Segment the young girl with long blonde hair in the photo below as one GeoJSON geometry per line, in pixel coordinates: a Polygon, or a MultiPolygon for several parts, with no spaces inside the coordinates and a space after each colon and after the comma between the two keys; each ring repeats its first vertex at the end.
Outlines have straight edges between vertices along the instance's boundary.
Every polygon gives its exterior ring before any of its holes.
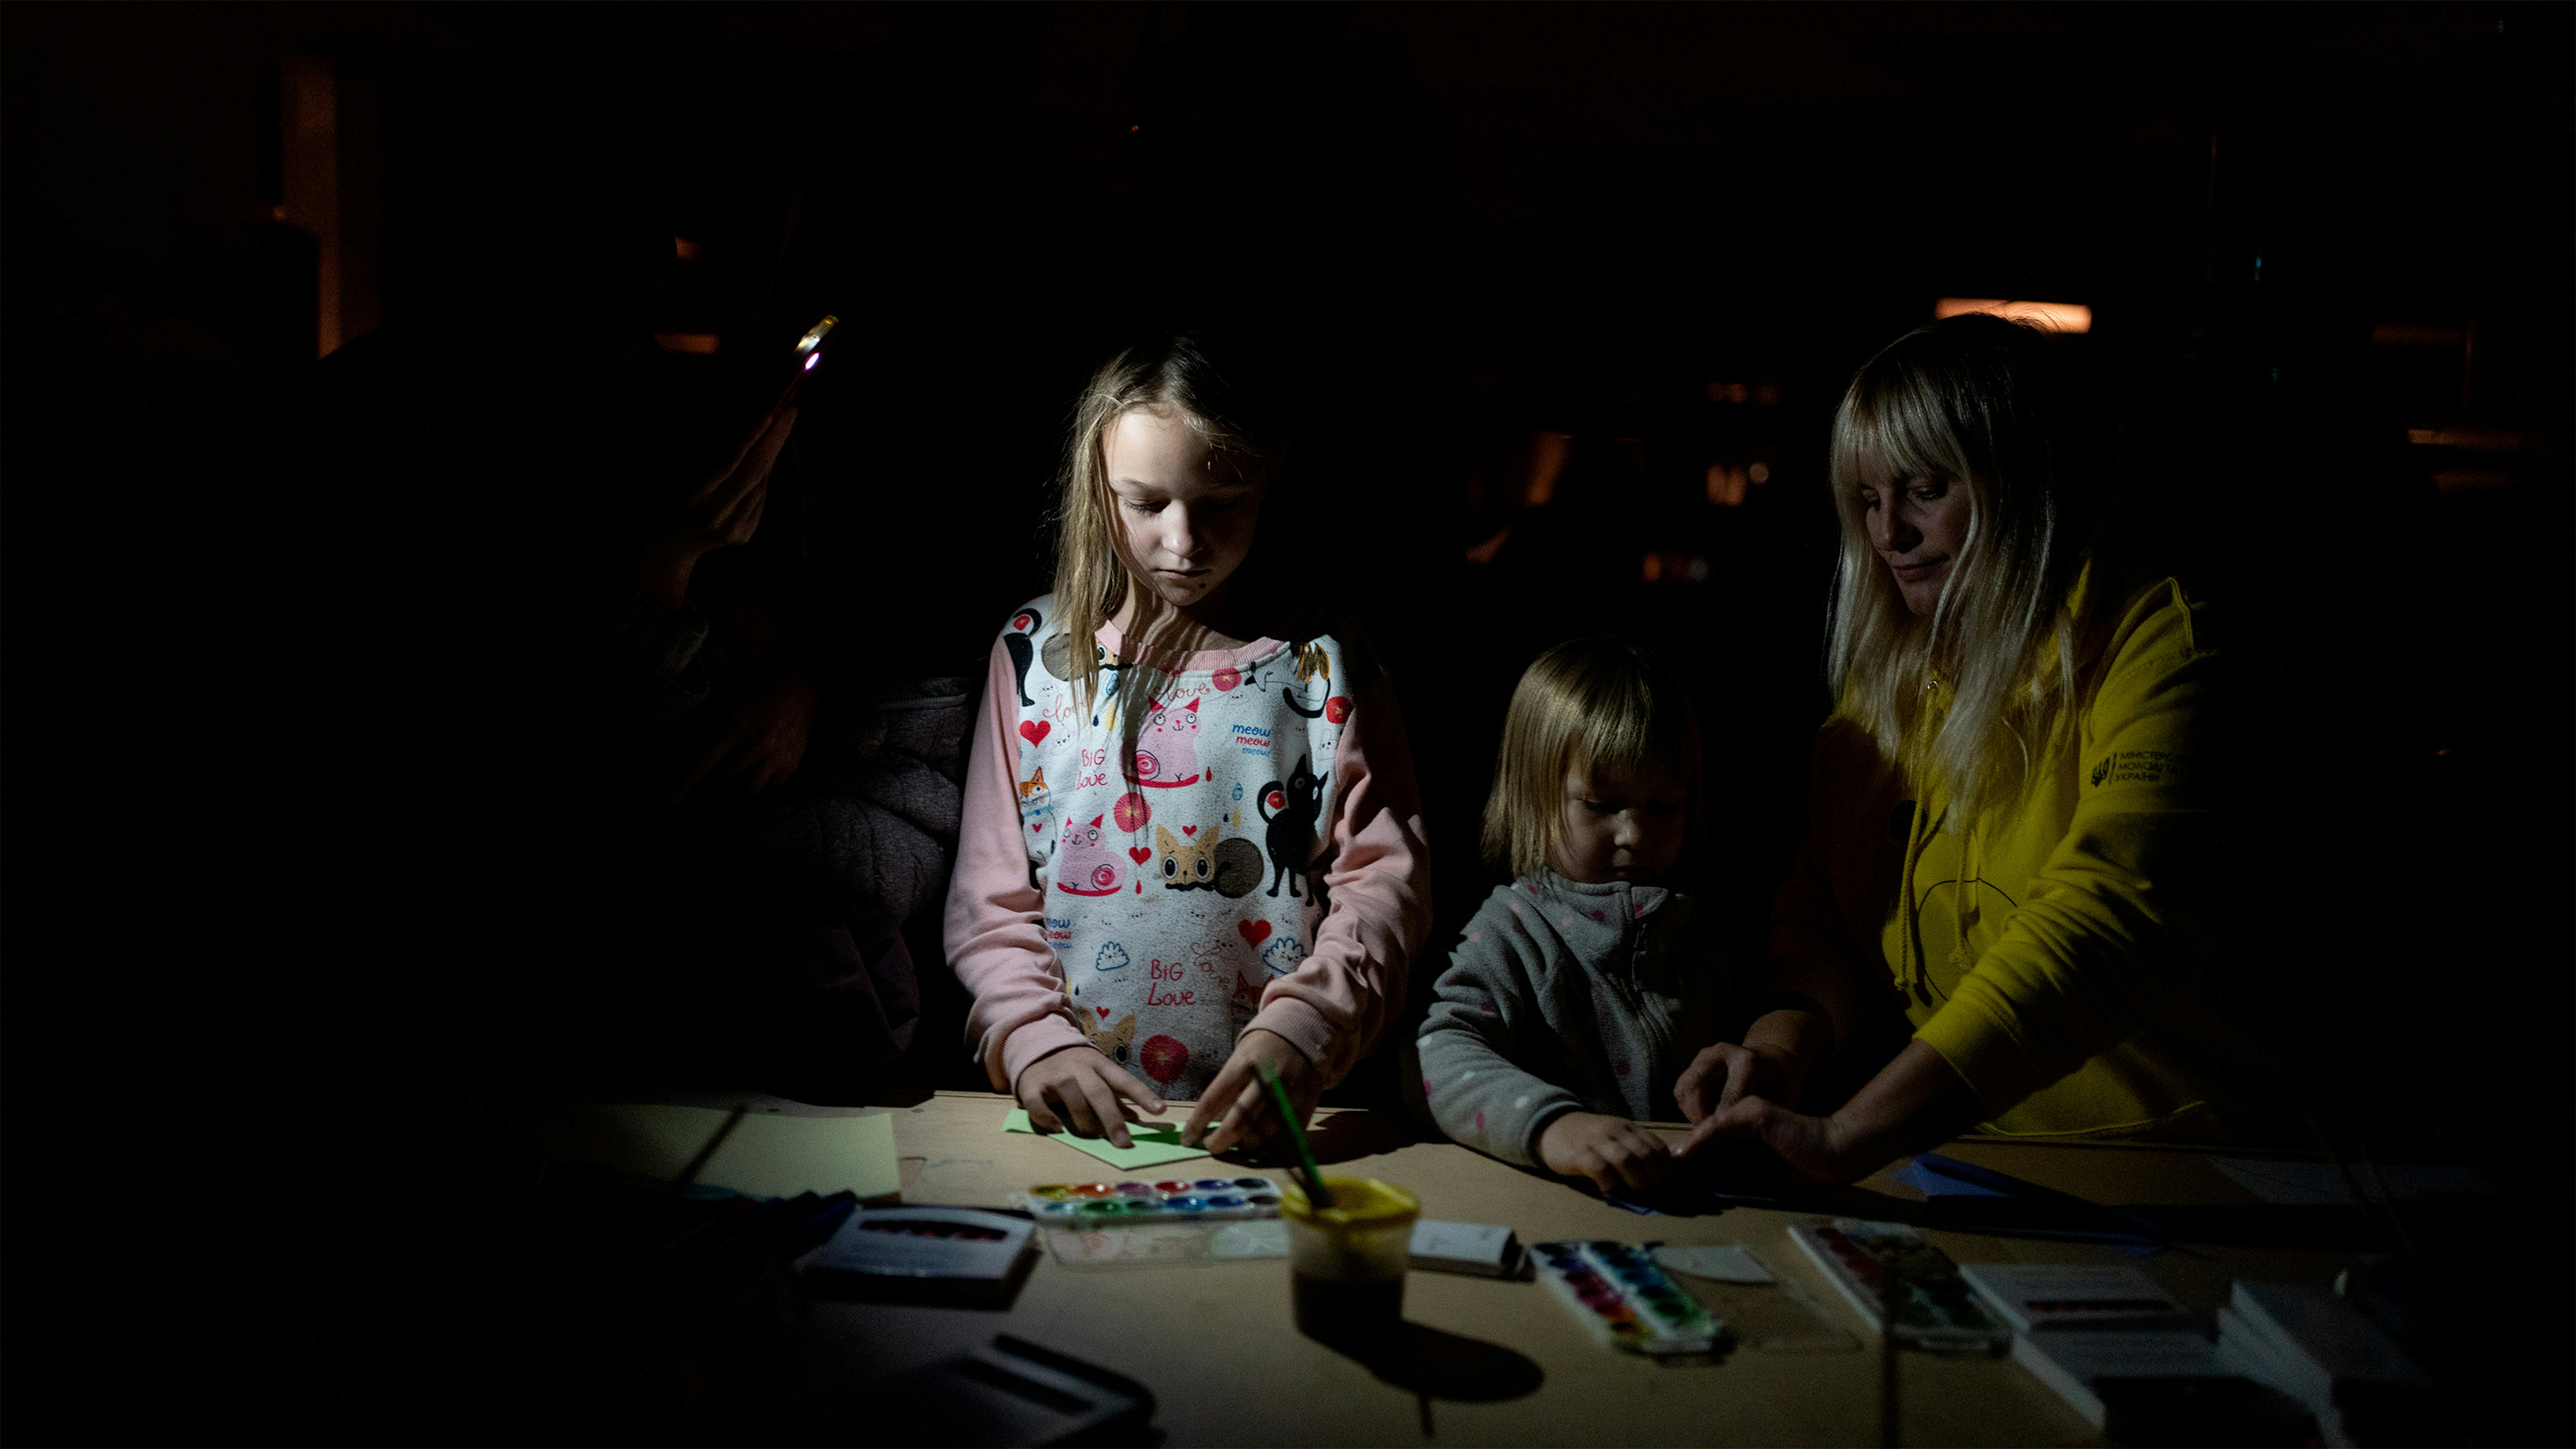
{"type": "Polygon", "coordinates": [[[1391,689],[1353,639],[1303,602],[1296,559],[1255,547],[1293,500],[1278,428],[1254,394],[1191,337],[1123,352],[1096,372],[1078,404],[1060,487],[1054,590],[1014,611],[996,642],[972,746],[956,872],[944,918],[948,959],[974,998],[966,1031],[995,1088],[1016,1094],[1037,1126],[1129,1142],[1126,1122],[1195,1099],[1181,1136],[1215,1151],[1274,1130],[1257,1068],[1278,1073],[1301,1116],[1375,1044],[1405,999],[1405,979],[1428,919],[1427,868],[1409,753],[1391,689]]]}

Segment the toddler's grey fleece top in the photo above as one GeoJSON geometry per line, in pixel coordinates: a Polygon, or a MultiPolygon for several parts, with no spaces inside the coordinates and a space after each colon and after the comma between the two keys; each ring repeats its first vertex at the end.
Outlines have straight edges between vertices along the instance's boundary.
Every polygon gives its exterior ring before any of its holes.
{"type": "Polygon", "coordinates": [[[1693,1055],[1714,1041],[1720,964],[1712,941],[1691,926],[1691,900],[1661,887],[1569,882],[1550,872],[1497,888],[1469,924],[1441,978],[1417,1045],[1429,1104],[1439,1125],[1452,1139],[1510,1163],[1536,1165],[1536,1139],[1550,1122],[1569,1111],[1592,1111],[1639,1120],[1679,1120],[1673,1085],[1693,1055]]]}

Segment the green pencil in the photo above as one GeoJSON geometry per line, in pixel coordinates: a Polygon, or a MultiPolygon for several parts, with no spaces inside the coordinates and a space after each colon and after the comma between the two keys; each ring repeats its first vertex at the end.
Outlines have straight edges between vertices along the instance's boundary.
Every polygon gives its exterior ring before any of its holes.
{"type": "Polygon", "coordinates": [[[1282,1117],[1306,1176],[1310,1203],[1317,1210],[1331,1209],[1334,1205],[1329,1189],[1325,1188],[1319,1164],[1312,1154],[1296,1112],[1280,1080],[1266,1063],[1259,1063],[1259,1070],[1282,1117]]]}

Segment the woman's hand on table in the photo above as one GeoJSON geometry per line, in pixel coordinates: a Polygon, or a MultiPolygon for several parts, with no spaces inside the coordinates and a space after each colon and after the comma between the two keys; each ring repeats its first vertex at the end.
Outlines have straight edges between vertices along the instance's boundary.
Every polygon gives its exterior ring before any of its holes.
{"type": "Polygon", "coordinates": [[[1622,1117],[1572,1111],[1553,1119],[1541,1133],[1536,1151],[1542,1165],[1558,1176],[1587,1178],[1604,1193],[1647,1191],[1661,1183],[1672,1169],[1672,1153],[1663,1140],[1654,1133],[1622,1117]]]}
{"type": "Polygon", "coordinates": [[[1675,1099],[1686,1121],[1696,1124],[1750,1095],[1774,1101],[1796,1101],[1801,1065],[1774,1051],[1766,1051],[1746,1044],[1720,1043],[1701,1051],[1677,1079],[1675,1099]]]}
{"type": "Polygon", "coordinates": [[[1088,1043],[1055,1050],[1021,1070],[1014,1092],[1029,1113],[1032,1126],[1043,1132],[1069,1130],[1079,1136],[1107,1138],[1115,1147],[1126,1148],[1134,1144],[1124,1124],[1138,1118],[1138,1109],[1155,1116],[1167,1110],[1157,1094],[1088,1043]]]}
{"type": "Polygon", "coordinates": [[[1265,1029],[1254,1028],[1243,1033],[1227,1063],[1214,1078],[1178,1134],[1183,1145],[1202,1146],[1213,1156],[1241,1143],[1265,1141],[1278,1131],[1276,1111],[1258,1067],[1265,1062],[1279,1078],[1296,1112],[1301,1129],[1311,1116],[1324,1085],[1320,1071],[1289,1040],[1265,1029]]]}
{"type": "Polygon", "coordinates": [[[1741,1043],[1721,1043],[1701,1051],[1676,1081],[1675,1098],[1686,1120],[1695,1124],[1751,1095],[1782,1104],[1796,1104],[1813,1064],[1831,1053],[1834,1031],[1821,1009],[1787,1006],[1766,1012],[1750,1024],[1741,1043]]]}
{"type": "Polygon", "coordinates": [[[1876,1168],[1875,1162],[1851,1171],[1849,1145],[1834,1118],[1792,1112],[1763,1097],[1748,1095],[1705,1116],[1673,1150],[1675,1157],[1687,1159],[1707,1144],[1722,1142],[1755,1143],[1767,1147],[1801,1176],[1818,1183],[1838,1184],[1856,1181],[1876,1168]]]}
{"type": "Polygon", "coordinates": [[[1896,1159],[1944,1142],[1985,1116],[1974,1093],[1934,1048],[1918,1040],[1909,1045],[1831,1117],[1798,1113],[1760,1096],[1748,1095],[1707,1115],[1672,1151],[1685,1160],[1712,1142],[1754,1143],[1766,1147],[1802,1176],[1822,1184],[1854,1183],[1896,1159]]]}

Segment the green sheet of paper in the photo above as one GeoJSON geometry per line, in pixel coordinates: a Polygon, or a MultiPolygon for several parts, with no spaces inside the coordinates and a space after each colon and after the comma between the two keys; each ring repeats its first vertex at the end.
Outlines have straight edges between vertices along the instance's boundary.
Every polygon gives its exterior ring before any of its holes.
{"type": "MultiPolygon", "coordinates": [[[[696,1183],[764,1197],[851,1191],[864,1200],[900,1196],[900,1173],[891,1113],[879,1111],[853,1116],[794,1116],[756,1111],[746,1114],[695,1176],[696,1183]]],[[[622,1104],[569,1108],[552,1123],[555,1148],[573,1159],[597,1163],[637,1177],[674,1180],[725,1124],[730,1112],[687,1106],[622,1104]]]]}
{"type": "Polygon", "coordinates": [[[1122,1169],[1142,1168],[1207,1155],[1201,1148],[1183,1146],[1178,1139],[1179,1123],[1130,1122],[1127,1129],[1135,1145],[1123,1150],[1100,1138],[1084,1138],[1065,1133],[1038,1133],[1031,1124],[1027,1110],[1015,1107],[1005,1116],[1004,1132],[1041,1135],[1122,1169]]]}

